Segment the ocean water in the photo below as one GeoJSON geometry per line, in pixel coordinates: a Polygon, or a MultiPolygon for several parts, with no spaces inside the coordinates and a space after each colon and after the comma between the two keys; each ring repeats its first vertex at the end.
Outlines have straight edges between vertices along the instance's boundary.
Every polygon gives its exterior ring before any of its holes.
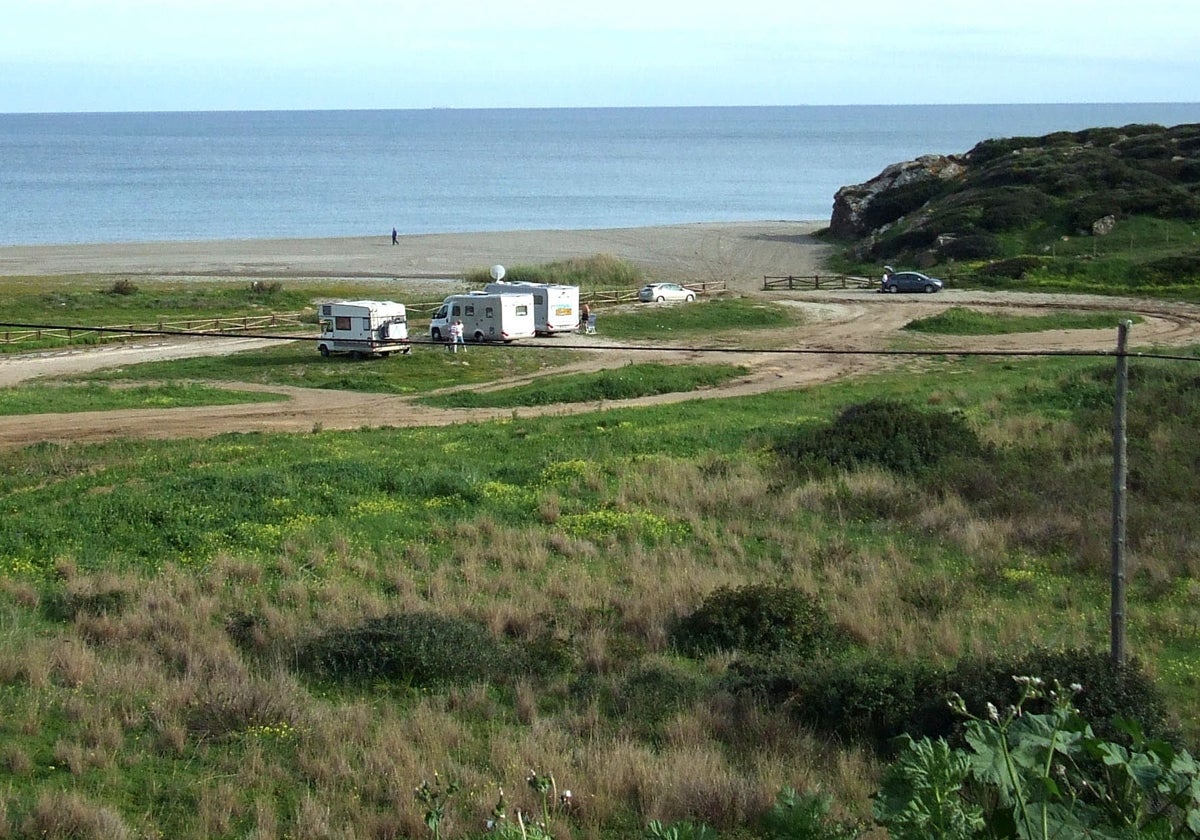
{"type": "Polygon", "coordinates": [[[1135,123],[1200,123],[1200,103],[970,106],[820,106],[772,107],[44,114],[0,114],[0,245],[248,238],[355,236],[492,230],[605,228],[711,221],[828,220],[837,188],[868,180],[888,165],[924,154],[965,152],[982,139],[1135,123]]]}

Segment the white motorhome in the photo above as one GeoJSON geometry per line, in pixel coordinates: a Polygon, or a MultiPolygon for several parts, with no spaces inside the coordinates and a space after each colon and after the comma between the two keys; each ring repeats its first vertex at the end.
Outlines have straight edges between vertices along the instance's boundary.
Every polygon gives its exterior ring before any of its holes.
{"type": "Polygon", "coordinates": [[[317,347],[323,357],[336,353],[349,353],[356,356],[387,356],[394,352],[409,353],[411,348],[408,342],[406,309],[404,305],[390,301],[357,300],[321,303],[318,311],[321,330],[317,347]]]}
{"type": "Polygon", "coordinates": [[[533,295],[534,305],[535,329],[538,334],[548,335],[560,332],[572,332],[577,329],[580,320],[579,309],[579,301],[580,295],[578,286],[557,284],[510,282],[493,282],[485,286],[485,292],[503,294],[526,293],[533,295]]]}
{"type": "Polygon", "coordinates": [[[532,294],[495,294],[479,291],[447,297],[440,308],[433,315],[430,325],[430,338],[434,341],[442,341],[450,337],[450,326],[455,320],[462,321],[464,340],[477,342],[492,341],[512,341],[516,339],[532,337],[536,334],[532,294]]]}

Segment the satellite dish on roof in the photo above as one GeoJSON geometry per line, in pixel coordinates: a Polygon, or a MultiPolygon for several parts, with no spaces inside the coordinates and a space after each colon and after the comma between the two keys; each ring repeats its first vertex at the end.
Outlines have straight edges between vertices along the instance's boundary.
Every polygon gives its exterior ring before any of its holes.
{"type": "Polygon", "coordinates": [[[496,281],[502,280],[506,273],[503,265],[497,264],[491,267],[490,272],[490,276],[496,281]]]}

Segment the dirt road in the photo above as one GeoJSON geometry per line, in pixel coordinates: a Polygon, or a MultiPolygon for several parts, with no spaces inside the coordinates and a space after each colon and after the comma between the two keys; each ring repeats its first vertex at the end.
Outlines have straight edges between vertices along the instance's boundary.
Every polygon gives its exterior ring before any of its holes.
{"type": "MultiPolygon", "coordinates": [[[[579,413],[614,406],[737,396],[803,386],[919,361],[879,352],[902,346],[907,349],[1038,351],[1114,351],[1116,329],[952,338],[901,333],[904,324],[960,304],[1009,312],[1092,309],[1134,312],[1146,319],[1132,330],[1131,348],[1167,348],[1200,343],[1200,306],[1094,297],[948,291],[933,295],[881,295],[870,289],[811,292],[762,292],[762,276],[816,273],[825,247],[811,235],[815,224],[759,223],[591,231],[553,231],[402,238],[402,246],[380,245],[373,240],[294,240],[270,242],[168,243],[139,246],[0,248],[0,273],[60,274],[65,271],[223,276],[370,276],[389,267],[401,275],[436,266],[459,275],[475,260],[486,266],[503,249],[513,265],[607,252],[641,264],[655,278],[724,279],[734,293],[766,297],[798,310],[802,323],[788,330],[740,335],[738,346],[713,355],[666,344],[645,349],[623,347],[602,336],[561,336],[538,343],[589,351],[587,359],[555,372],[585,372],[640,361],[718,361],[745,365],[749,373],[716,389],[603,404],[570,404],[516,410],[518,416],[579,413]]],[[[513,409],[442,409],[418,405],[409,397],[223,382],[245,390],[270,390],[287,396],[286,401],[262,404],[0,417],[0,449],[48,441],[64,443],[124,438],[206,437],[228,432],[291,432],[383,426],[441,425],[513,416],[513,409]]],[[[28,380],[185,356],[230,353],[263,345],[260,339],[159,340],[87,350],[74,349],[0,358],[0,388],[28,380]]]]}
{"type": "MultiPolygon", "coordinates": [[[[920,364],[909,357],[872,354],[895,347],[904,323],[960,304],[1018,313],[1056,308],[1095,308],[1137,312],[1145,319],[1132,331],[1132,348],[1168,347],[1200,343],[1200,308],[1107,299],[1058,298],[1045,295],[986,294],[949,291],[933,296],[888,296],[860,290],[796,294],[784,301],[802,312],[804,324],[766,336],[747,335],[746,352],[730,352],[727,346],[717,355],[666,346],[634,350],[596,336],[561,336],[538,343],[592,350],[587,359],[555,372],[583,372],[624,365],[632,361],[715,361],[746,365],[748,374],[720,387],[693,393],[669,394],[617,403],[568,404],[516,410],[515,415],[570,414],[617,406],[751,395],[774,389],[795,388],[903,364],[920,364]],[[846,355],[844,351],[868,351],[863,355],[846,355]]],[[[44,441],[67,443],[123,438],[207,437],[228,432],[304,432],[316,429],[352,429],[368,426],[422,426],[514,417],[513,409],[444,409],[418,405],[409,397],[239,383],[220,383],[245,390],[267,390],[286,395],[284,402],[192,408],[123,410],[0,418],[0,447],[13,448],[44,441]]],[[[260,343],[253,339],[223,339],[204,341],[159,341],[93,350],[64,351],[0,360],[0,385],[145,361],[251,349],[260,343]]],[[[906,349],[1040,351],[1112,351],[1115,347],[1115,330],[1083,330],[966,338],[902,335],[906,349]]],[[[381,363],[405,363],[401,357],[381,363]]],[[[419,347],[414,352],[441,352],[419,347]]],[[[523,380],[496,383],[503,387],[523,380]]]]}

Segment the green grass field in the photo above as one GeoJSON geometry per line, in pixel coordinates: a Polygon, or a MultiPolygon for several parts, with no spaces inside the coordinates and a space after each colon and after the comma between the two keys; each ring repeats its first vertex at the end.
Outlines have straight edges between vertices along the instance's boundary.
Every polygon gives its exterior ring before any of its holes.
{"type": "MultiPolygon", "coordinates": [[[[645,837],[650,821],[707,823],[734,840],[773,839],[760,820],[783,788],[831,793],[835,819],[866,822],[885,759],[870,746],[802,723],[795,704],[749,688],[756,676],[787,672],[803,684],[837,668],[869,677],[879,665],[902,670],[1047,649],[1108,649],[1113,361],[1070,357],[1031,359],[932,357],[919,369],[748,397],[447,426],[33,446],[0,453],[0,764],[0,836],[230,838],[481,837],[503,791],[511,826],[518,808],[560,839],[645,837]],[[679,623],[723,587],[774,583],[808,594],[828,618],[837,649],[769,662],[737,647],[695,654],[675,644],[679,623]],[[846,411],[881,399],[957,425],[910,425],[883,438],[851,436],[846,411]],[[932,428],[960,429],[960,438],[929,440],[932,428]],[[910,470],[898,455],[929,458],[910,470]],[[822,462],[835,449],[852,460],[822,462]]],[[[1200,641],[1194,632],[1200,596],[1200,452],[1195,445],[1200,379],[1192,362],[1133,359],[1129,419],[1129,649],[1162,691],[1176,736],[1193,747],[1200,736],[1200,641]]],[[[648,381],[653,388],[690,389],[739,372],[729,365],[633,366],[620,375],[554,374],[573,351],[472,347],[466,358],[426,348],[385,360],[324,359],[302,341],[235,356],[135,366],[80,383],[22,385],[11,399],[25,407],[72,392],[103,406],[127,391],[147,401],[208,397],[211,385],[165,386],[164,382],[247,381],[404,393],[541,373],[538,383],[481,398],[555,400],[648,381]]],[[[722,342],[792,323],[786,309],[715,300],[688,307],[639,307],[607,318],[637,342],[670,333],[722,342]]]]}

